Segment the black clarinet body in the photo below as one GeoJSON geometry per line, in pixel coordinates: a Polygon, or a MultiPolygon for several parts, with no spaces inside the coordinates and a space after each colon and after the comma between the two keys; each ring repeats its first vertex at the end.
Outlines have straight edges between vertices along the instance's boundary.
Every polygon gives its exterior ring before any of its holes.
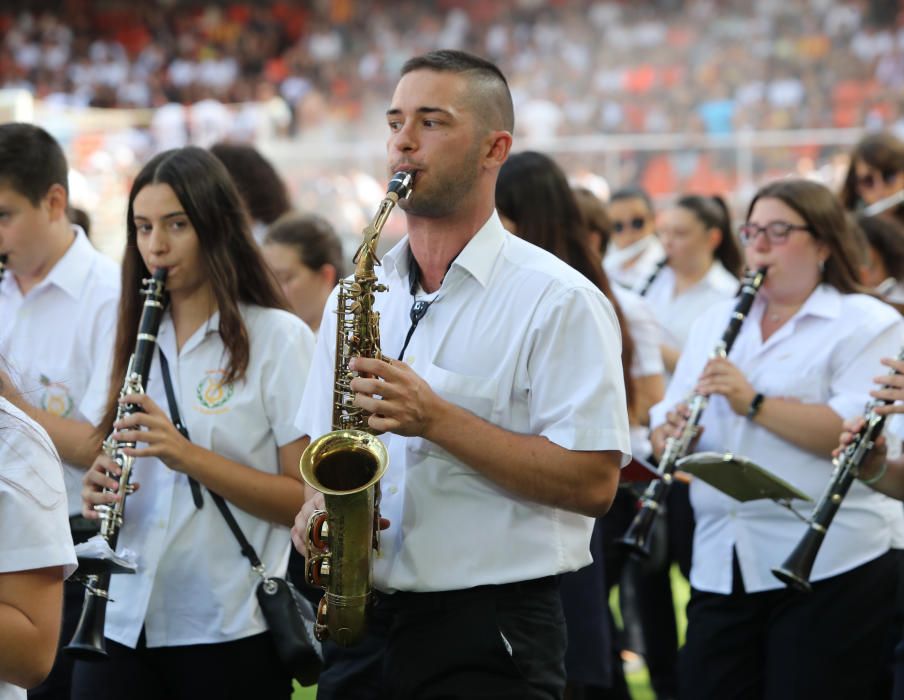
{"type": "MultiPolygon", "coordinates": [[[[781,566],[771,570],[774,576],[790,587],[803,592],[811,592],[810,576],[817,556],[829,528],[850,488],[857,476],[860,468],[881,434],[885,423],[885,416],[877,414],[874,409],[893,402],[881,399],[874,399],[867,404],[863,426],[841,454],[833,460],[834,468],[829,482],[808,520],[808,527],[800,541],[781,566]]],[[[904,361],[904,348],[896,359],[904,361]]],[[[894,370],[889,374],[898,374],[894,370]]]]}
{"type": "MultiPolygon", "coordinates": [[[[668,438],[659,465],[660,479],[651,482],[641,497],[639,509],[623,537],[617,542],[641,558],[649,557],[651,548],[650,535],[673,482],[677,462],[689,453],[693,440],[696,435],[704,411],[708,403],[708,396],[694,393],[689,403],[690,414],[680,435],[668,438]]],[[[749,275],[743,281],[737,302],[731,316],[729,323],[720,340],[710,355],[710,359],[727,356],[731,349],[765,277],[767,268],[763,267],[749,275]]]]}
{"type": "MultiPolygon", "coordinates": [[[[85,597],[78,625],[71,641],[64,649],[67,654],[79,660],[96,661],[107,658],[104,640],[105,617],[112,567],[110,560],[80,560],[79,565],[87,571],[85,597]]],[[[119,396],[145,393],[148,375],[156,344],[157,335],[164,308],[166,269],[160,268],[151,278],[143,280],[141,295],[145,296],[135,345],[119,396]]],[[[101,522],[100,535],[115,553],[119,534],[122,527],[127,497],[133,490],[130,481],[134,458],[123,453],[123,448],[134,448],[136,443],[116,440],[111,433],[103,443],[103,450],[120,467],[119,490],[122,497],[112,504],[94,506],[100,515],[101,522]]],[[[116,421],[139,410],[135,404],[120,404],[117,410],[116,421]]]]}

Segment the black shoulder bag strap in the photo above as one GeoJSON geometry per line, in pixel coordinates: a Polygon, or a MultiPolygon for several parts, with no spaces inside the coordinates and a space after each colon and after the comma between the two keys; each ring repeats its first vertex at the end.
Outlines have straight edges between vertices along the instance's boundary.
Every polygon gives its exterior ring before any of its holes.
{"type": "MultiPolygon", "coordinates": [[[[251,563],[252,567],[258,570],[262,569],[262,564],[255,550],[246,538],[223,498],[208,489],[211,497],[217,506],[230,529],[239,543],[243,554],[251,563]]],[[[163,352],[159,350],[159,356],[171,418],[175,426],[186,439],[190,440],[187,429],[182,421],[175,399],[167,361],[163,352]]],[[[195,504],[199,509],[204,505],[200,486],[194,478],[188,476],[195,504]]]]}

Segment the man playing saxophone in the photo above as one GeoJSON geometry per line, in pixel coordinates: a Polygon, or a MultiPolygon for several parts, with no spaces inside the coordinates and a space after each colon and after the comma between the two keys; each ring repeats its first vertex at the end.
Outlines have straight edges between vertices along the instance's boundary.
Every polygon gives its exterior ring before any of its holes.
{"type": "MultiPolygon", "coordinates": [[[[505,78],[493,64],[458,51],[438,51],[407,61],[387,114],[389,172],[412,171],[415,191],[398,205],[406,214],[408,235],[386,254],[375,270],[388,291],[376,295],[383,359],[353,358],[355,404],[372,414],[368,426],[382,436],[390,457],[381,485],[381,513],[388,521],[374,565],[375,601],[364,641],[347,649],[325,644],[326,666],[319,683],[319,698],[377,697],[558,698],[563,694],[565,633],[556,575],[591,563],[588,548],[594,517],[608,510],[629,445],[618,327],[611,306],[593,285],[555,257],[505,232],[494,209],[495,181],[512,144],[513,108],[505,78]]],[[[336,293],[325,314],[296,425],[313,439],[331,430],[336,293]]],[[[292,540],[304,554],[307,521],[324,500],[309,488],[307,502],[296,519],[292,540]]]]}

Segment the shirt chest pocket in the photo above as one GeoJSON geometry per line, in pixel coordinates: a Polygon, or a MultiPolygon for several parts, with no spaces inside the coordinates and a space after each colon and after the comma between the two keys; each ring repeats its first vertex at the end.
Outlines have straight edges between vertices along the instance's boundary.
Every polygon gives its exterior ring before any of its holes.
{"type": "Polygon", "coordinates": [[[767,396],[773,396],[799,400],[804,403],[818,404],[827,402],[830,397],[831,376],[821,358],[808,356],[809,361],[802,361],[803,354],[794,356],[777,358],[766,365],[752,382],[756,390],[767,396]]]}
{"type": "MultiPolygon", "coordinates": [[[[440,398],[464,409],[484,420],[492,423],[497,416],[497,391],[499,382],[498,378],[461,374],[444,369],[432,363],[420,375],[440,398]]],[[[407,450],[438,457],[447,460],[453,459],[446,450],[433,443],[422,438],[411,438],[408,443],[407,450]]]]}

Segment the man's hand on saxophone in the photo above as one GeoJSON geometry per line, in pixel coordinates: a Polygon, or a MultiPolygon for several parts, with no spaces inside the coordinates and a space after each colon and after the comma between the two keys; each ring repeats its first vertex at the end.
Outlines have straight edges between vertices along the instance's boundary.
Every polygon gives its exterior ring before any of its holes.
{"type": "Polygon", "coordinates": [[[394,360],[390,361],[359,357],[351,360],[350,367],[363,375],[353,379],[349,387],[356,392],[355,405],[371,413],[368,423],[369,427],[378,433],[388,432],[409,437],[427,435],[431,422],[437,414],[436,405],[443,400],[404,361],[394,360]]]}

